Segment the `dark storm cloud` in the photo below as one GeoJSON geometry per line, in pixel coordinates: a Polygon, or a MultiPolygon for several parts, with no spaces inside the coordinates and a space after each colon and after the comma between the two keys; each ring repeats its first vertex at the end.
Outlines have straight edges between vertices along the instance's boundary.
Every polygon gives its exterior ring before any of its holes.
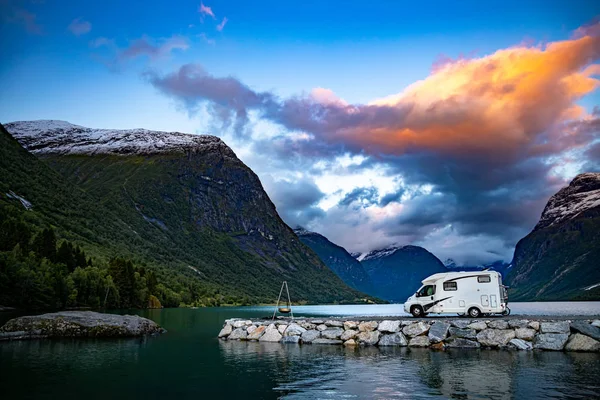
{"type": "Polygon", "coordinates": [[[270,193],[271,200],[277,205],[277,209],[282,218],[291,226],[303,225],[315,219],[323,216],[324,211],[316,206],[319,201],[325,196],[311,180],[305,179],[293,182],[288,181],[274,180],[269,176],[262,179],[263,184],[267,192],[270,193]]]}
{"type": "Polygon", "coordinates": [[[345,195],[343,199],[338,202],[339,206],[351,206],[355,202],[359,202],[362,206],[366,206],[378,203],[379,193],[378,189],[374,187],[359,187],[361,188],[356,188],[349,193],[345,195]]]}

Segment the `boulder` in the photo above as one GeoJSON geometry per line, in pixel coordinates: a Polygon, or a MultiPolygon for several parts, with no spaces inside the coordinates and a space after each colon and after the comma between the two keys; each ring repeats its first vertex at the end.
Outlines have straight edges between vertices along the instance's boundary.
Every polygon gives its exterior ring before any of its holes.
{"type": "Polygon", "coordinates": [[[365,322],[361,322],[358,327],[359,331],[362,332],[368,332],[376,330],[378,326],[378,323],[375,321],[369,321],[365,322]]]}
{"type": "Polygon", "coordinates": [[[248,335],[247,339],[250,340],[258,340],[264,333],[267,328],[266,326],[262,325],[260,326],[259,326],[253,331],[248,335]]]}
{"type": "Polygon", "coordinates": [[[272,323],[267,328],[264,333],[259,339],[260,342],[279,342],[282,338],[282,336],[272,323]]]}
{"type": "Polygon", "coordinates": [[[229,336],[231,333],[233,329],[232,325],[228,323],[220,330],[218,337],[220,338],[229,336]]]}
{"type": "Polygon", "coordinates": [[[252,321],[250,320],[237,320],[233,322],[233,328],[241,328],[250,325],[252,325],[252,321]]]}
{"type": "Polygon", "coordinates": [[[467,327],[470,323],[470,321],[468,320],[453,320],[455,321],[451,321],[451,325],[456,328],[463,329],[467,328],[467,327]]]}
{"type": "Polygon", "coordinates": [[[537,331],[539,331],[540,327],[540,323],[537,321],[532,321],[528,323],[528,327],[537,331]]]}
{"type": "Polygon", "coordinates": [[[510,328],[527,328],[529,324],[529,321],[527,320],[509,320],[508,323],[510,328]]]}
{"type": "Polygon", "coordinates": [[[286,336],[281,339],[281,343],[288,344],[298,344],[300,340],[300,336],[286,336]]]}
{"type": "Polygon", "coordinates": [[[480,344],[476,341],[463,338],[456,337],[454,338],[450,338],[450,339],[446,341],[446,347],[451,348],[479,348],[480,344]]]}
{"type": "Polygon", "coordinates": [[[519,328],[515,329],[515,334],[516,338],[524,340],[531,341],[533,340],[537,332],[533,329],[529,328],[519,328]]]}
{"type": "Polygon", "coordinates": [[[382,335],[379,340],[378,345],[381,346],[407,346],[408,342],[405,336],[402,333],[398,332],[397,333],[387,334],[382,335]]]}
{"type": "Polygon", "coordinates": [[[600,320],[595,320],[591,322],[591,325],[596,327],[600,328],[600,320]]]}
{"type": "Polygon", "coordinates": [[[467,327],[467,328],[472,329],[479,331],[483,330],[487,328],[487,324],[483,321],[477,321],[470,323],[467,327]]]}
{"type": "Polygon", "coordinates": [[[247,333],[250,334],[255,330],[257,329],[257,326],[253,325],[251,325],[246,328],[247,333]]]}
{"type": "Polygon", "coordinates": [[[233,330],[231,334],[228,336],[228,340],[243,340],[247,339],[247,331],[241,327],[233,330]]]}
{"type": "Polygon", "coordinates": [[[353,339],[357,336],[359,332],[356,330],[348,329],[350,330],[345,330],[343,334],[340,337],[340,339],[346,341],[352,339],[353,339]]]}
{"type": "Polygon", "coordinates": [[[323,331],[327,329],[328,328],[327,325],[323,324],[318,324],[320,325],[316,325],[318,326],[316,327],[318,331],[323,331]]]}
{"type": "Polygon", "coordinates": [[[287,330],[286,328],[284,336],[299,336],[306,332],[306,329],[297,324],[293,323],[289,325],[288,324],[287,330]]]}
{"type": "Polygon", "coordinates": [[[504,330],[509,328],[509,325],[507,321],[505,320],[493,320],[487,323],[488,328],[504,330]]]}
{"type": "Polygon", "coordinates": [[[316,325],[312,323],[308,322],[303,322],[298,324],[303,328],[307,330],[312,330],[316,329],[316,325]]]}
{"type": "Polygon", "coordinates": [[[335,345],[339,345],[343,344],[343,341],[339,340],[329,339],[319,338],[312,341],[313,344],[324,344],[335,345]]]}
{"type": "Polygon", "coordinates": [[[449,334],[451,337],[462,338],[471,340],[475,340],[476,338],[477,332],[473,329],[465,328],[463,329],[454,327],[450,327],[449,330],[449,334]]]}
{"type": "Polygon", "coordinates": [[[277,328],[278,332],[282,335],[284,334],[287,329],[288,325],[278,325],[277,328]]]}
{"type": "Polygon", "coordinates": [[[315,319],[316,320],[312,320],[311,322],[316,325],[319,325],[324,323],[324,321],[323,320],[315,319]]]}
{"type": "Polygon", "coordinates": [[[378,330],[383,333],[394,333],[399,331],[400,329],[400,321],[385,320],[381,322],[380,322],[378,326],[378,330]]]}
{"type": "Polygon", "coordinates": [[[437,350],[444,350],[445,346],[444,342],[437,342],[439,343],[434,343],[430,345],[430,349],[437,350]]]}
{"type": "Polygon", "coordinates": [[[344,325],[344,329],[348,330],[350,329],[354,329],[352,330],[358,329],[358,322],[354,321],[346,321],[342,324],[344,325]]]}
{"type": "Polygon", "coordinates": [[[357,340],[360,344],[365,345],[373,345],[377,344],[378,341],[380,336],[380,332],[378,331],[371,331],[367,332],[360,332],[356,337],[357,340]]]}
{"type": "Polygon", "coordinates": [[[303,343],[311,343],[316,339],[320,337],[321,333],[320,331],[316,330],[308,330],[302,334],[301,337],[303,343]]]}
{"type": "Polygon", "coordinates": [[[408,345],[410,347],[428,347],[430,343],[429,340],[428,336],[416,336],[411,339],[408,345]]]}
{"type": "Polygon", "coordinates": [[[540,332],[545,334],[546,333],[570,333],[570,321],[557,321],[555,322],[542,322],[540,325],[540,332]]]}
{"type": "Polygon", "coordinates": [[[521,350],[532,350],[533,348],[532,344],[529,342],[518,338],[514,338],[509,341],[509,344],[515,347],[516,349],[521,350]]]}
{"type": "Polygon", "coordinates": [[[33,316],[25,316],[12,319],[0,328],[0,339],[29,339],[45,337],[134,337],[158,334],[166,331],[151,320],[134,315],[125,315],[109,314],[87,311],[63,311],[33,316]]]}
{"type": "Polygon", "coordinates": [[[534,343],[534,348],[538,349],[559,351],[563,349],[569,337],[569,333],[541,333],[536,336],[534,343]]]}
{"type": "Polygon", "coordinates": [[[581,333],[576,333],[571,335],[568,341],[565,346],[565,350],[572,351],[583,351],[596,352],[600,351],[600,341],[594,339],[581,333]]]}
{"type": "Polygon", "coordinates": [[[511,339],[515,338],[515,334],[514,330],[487,329],[480,331],[477,335],[477,341],[483,346],[495,347],[504,346],[508,344],[511,339]]]}
{"type": "Polygon", "coordinates": [[[329,327],[343,327],[343,322],[338,320],[329,320],[325,322],[325,325],[329,327]]]}
{"type": "Polygon", "coordinates": [[[357,344],[357,343],[354,339],[350,339],[348,340],[343,343],[345,347],[346,346],[356,346],[357,344]]]}
{"type": "Polygon", "coordinates": [[[339,339],[340,337],[344,332],[345,331],[341,328],[337,327],[332,327],[320,332],[321,333],[321,337],[327,339],[339,339]]]}
{"type": "Polygon", "coordinates": [[[435,321],[431,326],[428,334],[429,340],[433,343],[438,343],[443,341],[447,336],[450,325],[449,323],[440,321],[435,321]]]}
{"type": "Polygon", "coordinates": [[[428,324],[423,322],[418,322],[404,327],[403,329],[403,333],[408,336],[413,337],[421,335],[427,332],[430,328],[428,324]]]}
{"type": "Polygon", "coordinates": [[[594,326],[584,321],[576,321],[570,324],[570,329],[573,331],[578,332],[582,334],[590,337],[600,342],[600,328],[594,326]]]}

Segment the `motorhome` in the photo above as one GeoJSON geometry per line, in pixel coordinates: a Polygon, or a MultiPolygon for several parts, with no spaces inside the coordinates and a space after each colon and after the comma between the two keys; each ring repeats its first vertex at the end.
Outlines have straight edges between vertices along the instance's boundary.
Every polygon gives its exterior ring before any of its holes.
{"type": "Polygon", "coordinates": [[[408,298],[404,304],[404,311],[411,314],[415,317],[421,317],[431,313],[440,314],[455,313],[475,318],[485,315],[498,314],[509,315],[507,287],[502,284],[502,276],[499,272],[485,270],[478,272],[456,272],[440,273],[432,275],[422,281],[423,286],[414,294],[408,298]]]}

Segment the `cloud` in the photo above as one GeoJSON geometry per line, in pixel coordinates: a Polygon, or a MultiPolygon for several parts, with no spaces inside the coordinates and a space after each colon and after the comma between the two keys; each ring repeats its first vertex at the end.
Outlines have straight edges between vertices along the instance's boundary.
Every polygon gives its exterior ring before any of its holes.
{"type": "Polygon", "coordinates": [[[217,43],[216,42],[215,40],[210,38],[203,32],[197,35],[200,38],[206,43],[212,46],[213,46],[217,43]]]}
{"type": "Polygon", "coordinates": [[[215,18],[215,16],[211,8],[211,7],[206,6],[201,2],[200,6],[198,7],[198,11],[201,15],[201,19],[202,18],[205,16],[211,16],[214,20],[215,18]]]}
{"type": "Polygon", "coordinates": [[[309,223],[315,219],[323,217],[324,213],[317,205],[324,195],[311,179],[302,179],[295,181],[276,180],[270,175],[265,175],[261,180],[267,192],[272,193],[271,200],[277,205],[277,209],[282,218],[292,227],[298,226],[304,223],[309,223]]]}
{"type": "Polygon", "coordinates": [[[220,32],[223,30],[228,21],[227,17],[224,17],[221,23],[216,26],[216,30],[220,32]]]}
{"type": "Polygon", "coordinates": [[[80,36],[88,33],[91,31],[92,27],[91,23],[80,18],[77,18],[72,21],[68,26],[68,30],[76,36],[80,36]]]}
{"type": "Polygon", "coordinates": [[[117,59],[120,61],[128,61],[140,57],[147,57],[151,60],[155,60],[168,57],[173,50],[187,50],[189,47],[188,39],[180,36],[172,36],[171,38],[165,39],[157,43],[152,39],[146,36],[142,36],[142,37],[131,42],[128,47],[125,48],[118,51],[117,59]]]}
{"type": "Polygon", "coordinates": [[[8,4],[0,4],[4,6],[2,10],[3,18],[6,22],[13,23],[23,26],[28,33],[35,35],[39,35],[43,34],[43,29],[41,25],[37,22],[37,15],[22,8],[14,6],[11,7],[7,1],[8,4]]]}

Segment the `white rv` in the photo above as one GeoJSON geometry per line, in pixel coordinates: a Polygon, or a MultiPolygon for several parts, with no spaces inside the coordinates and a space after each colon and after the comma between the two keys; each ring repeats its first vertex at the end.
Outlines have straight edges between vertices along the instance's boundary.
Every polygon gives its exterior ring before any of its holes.
{"type": "Polygon", "coordinates": [[[510,315],[510,310],[507,306],[508,300],[507,287],[502,285],[502,277],[500,273],[493,271],[479,271],[475,272],[451,272],[434,274],[422,281],[423,286],[404,303],[404,311],[411,314],[415,317],[421,317],[431,313],[456,313],[476,318],[482,315],[497,314],[510,315]]]}

